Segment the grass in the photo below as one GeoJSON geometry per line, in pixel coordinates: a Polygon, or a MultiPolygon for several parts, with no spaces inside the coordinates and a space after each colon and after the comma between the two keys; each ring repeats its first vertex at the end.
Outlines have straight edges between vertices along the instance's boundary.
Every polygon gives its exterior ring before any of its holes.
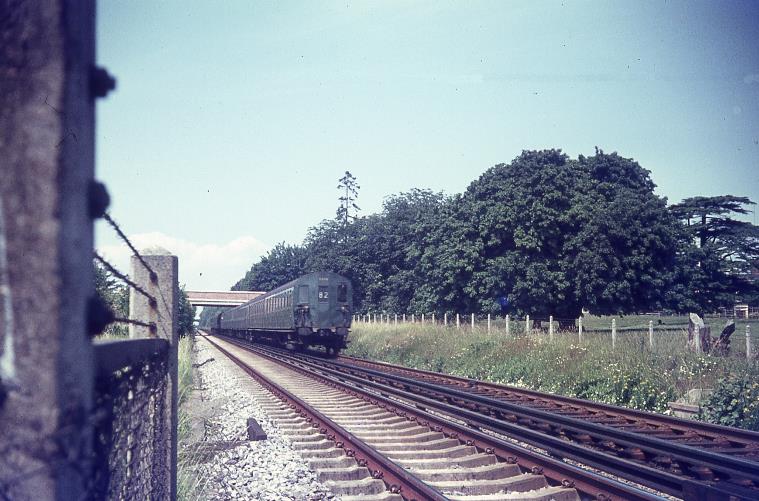
{"type": "Polygon", "coordinates": [[[198,467],[201,458],[198,454],[184,450],[190,438],[191,426],[191,416],[188,408],[189,399],[193,390],[194,383],[193,362],[194,336],[190,335],[180,338],[178,349],[178,449],[177,478],[177,496],[180,501],[193,501],[202,497],[203,485],[203,479],[198,473],[198,467]]]}
{"type": "Polygon", "coordinates": [[[346,354],[479,379],[508,384],[639,409],[668,413],[668,403],[684,395],[692,388],[718,388],[726,378],[747,376],[759,382],[759,370],[756,364],[747,361],[737,339],[733,340],[734,356],[720,357],[692,353],[685,348],[687,333],[683,330],[656,331],[653,350],[649,345],[647,331],[626,330],[618,333],[616,347],[612,350],[611,335],[603,332],[585,332],[581,343],[576,331],[557,332],[552,342],[545,333],[526,336],[513,325],[509,336],[494,322],[491,334],[480,323],[473,329],[466,323],[459,329],[453,326],[410,324],[389,325],[356,323],[354,327],[346,354]]]}

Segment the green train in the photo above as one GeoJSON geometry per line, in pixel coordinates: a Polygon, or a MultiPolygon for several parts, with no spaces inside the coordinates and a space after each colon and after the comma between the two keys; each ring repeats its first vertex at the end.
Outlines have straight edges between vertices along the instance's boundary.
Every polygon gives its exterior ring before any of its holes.
{"type": "Polygon", "coordinates": [[[263,340],[291,349],[300,350],[310,346],[323,346],[330,355],[335,356],[347,346],[352,317],[352,286],[349,280],[333,272],[316,272],[302,276],[240,306],[224,311],[217,316],[212,333],[234,337],[250,341],[263,340]]]}

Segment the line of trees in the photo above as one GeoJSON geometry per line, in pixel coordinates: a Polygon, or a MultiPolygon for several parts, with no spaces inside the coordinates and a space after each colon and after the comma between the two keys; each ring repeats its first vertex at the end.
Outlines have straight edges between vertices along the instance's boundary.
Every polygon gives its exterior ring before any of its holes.
{"type": "Polygon", "coordinates": [[[232,290],[268,290],[310,271],[325,270],[337,272],[353,280],[355,311],[498,313],[576,318],[584,308],[596,314],[620,314],[656,310],[705,312],[731,306],[738,300],[755,303],[759,297],[756,284],[749,276],[759,263],[759,226],[734,219],[754,204],[749,198],[732,196],[690,198],[668,208],[666,199],[655,194],[650,172],[631,159],[597,149],[594,156],[570,158],[560,150],[525,151],[511,162],[491,167],[460,194],[451,195],[420,189],[386,197],[381,213],[356,217],[358,186],[348,171],[340,181],[340,206],[335,219],[323,221],[309,230],[302,245],[278,244],[236,283],[232,290]]]}

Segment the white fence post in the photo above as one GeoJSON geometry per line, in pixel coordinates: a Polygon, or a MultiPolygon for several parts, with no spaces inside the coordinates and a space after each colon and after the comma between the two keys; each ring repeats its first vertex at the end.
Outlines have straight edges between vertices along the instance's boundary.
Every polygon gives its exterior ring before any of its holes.
{"type": "Polygon", "coordinates": [[[460,316],[457,312],[456,317],[456,328],[459,329],[460,329],[460,316]]]}
{"type": "Polygon", "coordinates": [[[475,323],[475,315],[473,312],[471,315],[471,330],[474,331],[475,323]]]}
{"type": "Polygon", "coordinates": [[[414,322],[415,324],[415,314],[412,313],[411,320],[412,325],[414,322]]]}
{"type": "Polygon", "coordinates": [[[649,324],[648,328],[649,334],[649,340],[650,348],[653,349],[654,347],[654,336],[653,321],[649,319],[649,324]]]}
{"type": "Polygon", "coordinates": [[[526,314],[525,327],[525,334],[528,335],[530,334],[530,318],[529,313],[527,316],[526,314]]]}
{"type": "Polygon", "coordinates": [[[448,324],[448,320],[447,313],[448,312],[444,313],[444,326],[447,326],[448,324]]]}
{"type": "Polygon", "coordinates": [[[406,323],[406,314],[404,314],[406,313],[402,314],[402,322],[405,323],[406,323]]]}
{"type": "Polygon", "coordinates": [[[553,319],[553,315],[549,316],[549,341],[553,341],[554,334],[553,319]]]}
{"type": "Polygon", "coordinates": [[[426,314],[422,313],[421,318],[421,323],[424,324],[425,322],[425,315],[426,314]]]}
{"type": "Polygon", "coordinates": [[[582,342],[583,326],[582,317],[578,317],[578,344],[581,344],[582,342]]]}
{"type": "Polygon", "coordinates": [[[398,315],[396,314],[394,314],[394,324],[397,325],[398,323],[398,315]]]}
{"type": "Polygon", "coordinates": [[[753,356],[752,352],[751,337],[751,330],[750,325],[746,325],[746,330],[745,334],[746,340],[746,356],[748,360],[751,360],[753,356]]]}
{"type": "Polygon", "coordinates": [[[491,315],[492,314],[488,313],[487,318],[487,333],[490,334],[491,332],[491,315]]]}
{"type": "Polygon", "coordinates": [[[431,322],[434,326],[435,322],[436,324],[435,319],[435,315],[436,314],[432,313],[431,318],[431,322]]]}
{"type": "Polygon", "coordinates": [[[505,332],[507,337],[510,336],[510,316],[507,314],[505,318],[505,323],[506,321],[505,328],[505,332]]]}
{"type": "Polygon", "coordinates": [[[614,352],[616,345],[616,339],[617,335],[616,328],[616,319],[612,319],[611,329],[612,341],[612,348],[614,352]]]}

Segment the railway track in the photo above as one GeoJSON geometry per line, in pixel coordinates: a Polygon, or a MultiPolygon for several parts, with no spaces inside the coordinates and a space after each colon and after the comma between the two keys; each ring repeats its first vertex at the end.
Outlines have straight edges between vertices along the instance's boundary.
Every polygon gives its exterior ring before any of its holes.
{"type": "Polygon", "coordinates": [[[465,414],[453,420],[420,407],[421,402],[412,394],[401,398],[370,388],[343,375],[330,374],[321,367],[308,365],[299,357],[258,346],[252,347],[228,339],[206,338],[277,396],[278,401],[268,403],[275,417],[283,417],[283,425],[292,427],[295,447],[301,449],[306,459],[328,485],[333,484],[345,500],[359,495],[363,499],[446,499],[486,501],[522,499],[546,500],[609,499],[650,500],[659,498],[652,494],[515,444],[507,439],[475,429],[465,423],[465,414]],[[371,491],[359,492],[362,483],[371,491]],[[379,480],[386,488],[379,493],[379,480]]]}
{"type": "Polygon", "coordinates": [[[510,437],[539,448],[556,458],[575,461],[596,469],[676,497],[687,499],[759,499],[759,465],[756,454],[759,434],[697,422],[692,422],[599,404],[485,383],[355,359],[336,361],[269,350],[271,356],[298,360],[299,368],[313,370],[371,390],[388,397],[403,399],[418,408],[449,415],[465,423],[468,428],[510,437]],[[519,394],[510,401],[503,394],[508,392],[519,394]]]}

